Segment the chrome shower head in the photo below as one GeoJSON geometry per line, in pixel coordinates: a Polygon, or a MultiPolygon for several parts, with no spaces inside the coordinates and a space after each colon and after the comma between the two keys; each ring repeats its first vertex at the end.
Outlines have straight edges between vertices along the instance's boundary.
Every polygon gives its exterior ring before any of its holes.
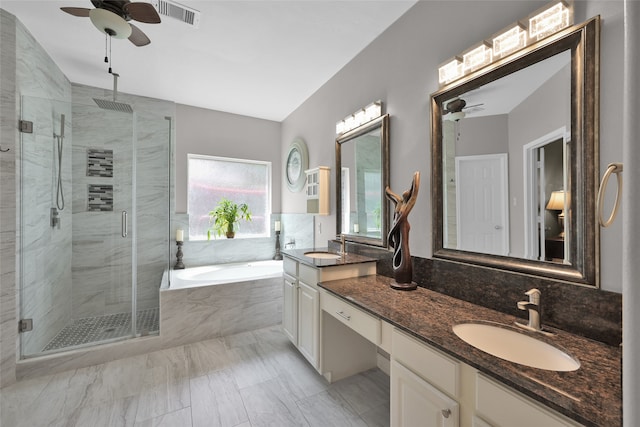
{"type": "Polygon", "coordinates": [[[127,113],[133,113],[132,107],[128,104],[115,101],[111,100],[107,100],[95,98],[92,98],[100,108],[127,113]]]}
{"type": "Polygon", "coordinates": [[[129,104],[123,103],[117,101],[117,81],[119,74],[115,73],[111,73],[113,76],[113,100],[107,100],[96,98],[92,98],[100,108],[105,109],[122,112],[129,113],[133,113],[133,109],[129,104]]]}

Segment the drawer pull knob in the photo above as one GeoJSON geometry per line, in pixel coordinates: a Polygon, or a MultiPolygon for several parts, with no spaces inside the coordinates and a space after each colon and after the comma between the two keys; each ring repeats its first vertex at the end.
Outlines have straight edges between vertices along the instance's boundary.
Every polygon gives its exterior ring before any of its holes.
{"type": "Polygon", "coordinates": [[[449,409],[444,409],[441,411],[444,418],[449,418],[449,417],[451,414],[451,410],[449,409]]]}
{"type": "Polygon", "coordinates": [[[342,311],[338,311],[335,313],[342,317],[348,321],[350,320],[351,316],[346,314],[342,311]]]}

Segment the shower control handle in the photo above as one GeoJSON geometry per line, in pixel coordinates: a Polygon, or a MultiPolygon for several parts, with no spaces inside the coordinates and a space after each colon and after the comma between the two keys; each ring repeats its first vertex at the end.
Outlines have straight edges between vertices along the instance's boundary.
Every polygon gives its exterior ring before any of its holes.
{"type": "Polygon", "coordinates": [[[127,237],[128,221],[127,211],[122,211],[122,237],[125,238],[127,237]]]}

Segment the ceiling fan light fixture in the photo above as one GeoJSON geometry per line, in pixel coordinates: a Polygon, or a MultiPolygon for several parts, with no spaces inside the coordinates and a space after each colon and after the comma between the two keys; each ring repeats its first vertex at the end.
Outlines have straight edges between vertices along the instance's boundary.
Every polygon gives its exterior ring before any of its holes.
{"type": "Polygon", "coordinates": [[[131,35],[132,29],[128,22],[123,18],[114,13],[104,9],[95,8],[90,11],[89,16],[95,27],[105,34],[117,39],[126,39],[131,35]]]}
{"type": "Polygon", "coordinates": [[[445,117],[447,120],[456,122],[460,120],[465,117],[465,113],[461,111],[457,112],[452,112],[446,115],[445,117]]]}

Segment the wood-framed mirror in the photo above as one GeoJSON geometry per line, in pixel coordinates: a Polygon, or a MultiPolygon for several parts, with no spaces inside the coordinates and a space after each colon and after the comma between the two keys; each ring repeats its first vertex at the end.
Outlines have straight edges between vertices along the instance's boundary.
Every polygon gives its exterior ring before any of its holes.
{"type": "Polygon", "coordinates": [[[389,183],[389,115],[386,114],[339,136],[335,141],[336,164],[336,196],[337,204],[336,229],[339,236],[344,234],[345,240],[387,248],[387,236],[389,228],[389,205],[384,192],[389,183]]]}
{"type": "Polygon", "coordinates": [[[595,209],[599,171],[599,56],[600,18],[596,17],[584,23],[568,28],[488,67],[444,87],[431,96],[432,162],[433,257],[541,276],[593,287],[599,287],[599,232],[595,209]]]}

